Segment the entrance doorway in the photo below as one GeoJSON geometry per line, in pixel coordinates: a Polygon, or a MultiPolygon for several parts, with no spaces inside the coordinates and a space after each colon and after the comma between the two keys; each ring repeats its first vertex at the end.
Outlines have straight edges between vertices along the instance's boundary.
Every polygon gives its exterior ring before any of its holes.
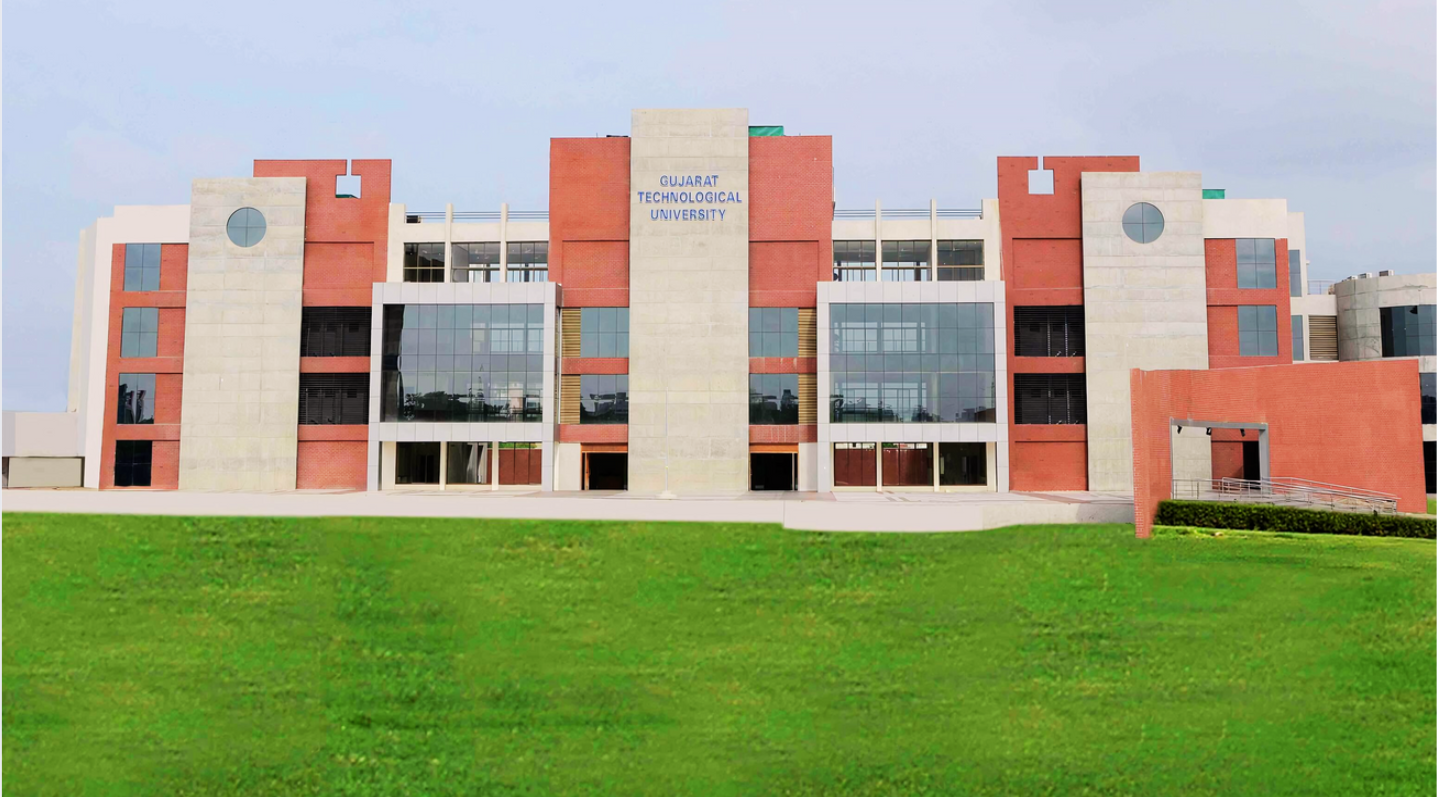
{"type": "Polygon", "coordinates": [[[584,453],[584,465],[585,477],[584,490],[627,490],[627,453],[584,453]]]}
{"type": "Polygon", "coordinates": [[[1255,481],[1261,479],[1260,452],[1259,443],[1255,441],[1243,441],[1242,446],[1243,460],[1243,479],[1255,481]]]}
{"type": "Polygon", "coordinates": [[[793,491],[797,489],[797,455],[790,453],[751,453],[751,490],[756,491],[793,491]]]}

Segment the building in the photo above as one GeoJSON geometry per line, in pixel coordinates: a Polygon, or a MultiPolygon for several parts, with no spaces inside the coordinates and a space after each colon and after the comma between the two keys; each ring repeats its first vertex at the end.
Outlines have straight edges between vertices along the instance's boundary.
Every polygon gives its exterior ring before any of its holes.
{"type": "MultiPolygon", "coordinates": [[[[1432,292],[1348,291],[1347,284],[1309,294],[1304,217],[1283,199],[1230,199],[1195,172],[1142,172],[1138,157],[999,157],[998,195],[967,208],[835,209],[832,139],[755,126],[741,110],[635,110],[629,136],[552,139],[548,211],[430,212],[391,202],[389,160],[256,161],[252,178],[195,179],[188,206],[120,207],[81,234],[70,391],[87,487],[203,489],[624,489],[647,494],[724,494],[752,489],[970,491],[1133,490],[1130,370],[1222,369],[1348,358],[1349,329],[1372,338],[1408,316],[1385,309],[1386,297],[1416,309],[1413,350],[1395,348],[1381,356],[1422,356],[1421,395],[1431,396],[1432,292]]],[[[1234,429],[1173,439],[1174,477],[1264,476],[1265,459],[1234,429]]]]}

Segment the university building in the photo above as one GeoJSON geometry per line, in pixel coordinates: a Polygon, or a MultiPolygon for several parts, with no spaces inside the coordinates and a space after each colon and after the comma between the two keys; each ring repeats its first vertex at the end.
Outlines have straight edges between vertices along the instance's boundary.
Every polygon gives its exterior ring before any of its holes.
{"type": "MultiPolygon", "coordinates": [[[[389,160],[256,161],[252,177],[195,179],[187,206],[121,207],[81,233],[69,402],[84,487],[219,490],[627,490],[642,494],[726,494],[750,490],[1133,491],[1132,370],[1210,370],[1383,358],[1417,359],[1402,401],[1414,418],[1401,433],[1415,470],[1419,440],[1433,491],[1437,284],[1432,276],[1363,275],[1328,287],[1309,280],[1304,216],[1284,200],[1229,197],[1194,172],[1143,172],[1138,157],[998,157],[997,196],[965,207],[835,208],[832,139],[757,126],[740,110],[634,110],[629,135],[552,139],[547,210],[412,208],[391,201],[389,160]]],[[[1236,428],[1173,437],[1173,477],[1263,477],[1283,459],[1236,428]]],[[[37,462],[10,449],[10,485],[37,462]]]]}

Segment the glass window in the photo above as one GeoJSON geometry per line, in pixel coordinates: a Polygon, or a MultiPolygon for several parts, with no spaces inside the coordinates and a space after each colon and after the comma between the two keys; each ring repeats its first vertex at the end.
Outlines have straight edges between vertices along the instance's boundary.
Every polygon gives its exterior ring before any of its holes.
{"type": "Polygon", "coordinates": [[[237,209],[227,220],[227,233],[229,238],[235,245],[246,248],[254,246],[262,240],[266,231],[266,221],[261,212],[251,207],[237,209]]]}
{"type": "Polygon", "coordinates": [[[1437,373],[1428,372],[1419,374],[1419,380],[1421,400],[1421,424],[1432,424],[1437,423],[1437,373]]]}
{"type": "Polygon", "coordinates": [[[299,389],[299,425],[356,425],[367,424],[369,420],[368,373],[342,374],[318,373],[301,373],[299,389]]]}
{"type": "Polygon", "coordinates": [[[449,442],[447,448],[446,483],[451,484],[489,484],[488,449],[487,443],[465,442],[449,442]]]}
{"type": "Polygon", "coordinates": [[[908,282],[927,281],[930,253],[930,241],[882,241],[883,268],[881,281],[908,282]]]}
{"type": "Polygon", "coordinates": [[[548,241],[537,242],[509,242],[508,247],[507,282],[547,282],[548,241]]]}
{"type": "Polygon", "coordinates": [[[1273,289],[1277,288],[1276,272],[1275,239],[1236,239],[1237,267],[1238,288],[1263,289],[1273,289]]]}
{"type": "Polygon", "coordinates": [[[454,422],[537,422],[542,420],[543,358],[543,304],[429,305],[387,305],[384,309],[381,416],[384,421],[454,422]]]}
{"type": "Polygon", "coordinates": [[[981,486],[987,484],[987,467],[986,443],[939,443],[939,486],[981,486]]]}
{"type": "Polygon", "coordinates": [[[831,375],[830,416],[833,423],[856,422],[994,422],[996,418],[995,355],[993,305],[989,303],[897,304],[835,304],[830,306],[830,367],[831,375]]]}
{"type": "Polygon", "coordinates": [[[119,376],[117,424],[154,424],[154,411],[156,375],[152,374],[121,373],[119,376]]]}
{"type": "Polygon", "coordinates": [[[403,282],[444,282],[444,243],[405,243],[404,247],[403,282]]]}
{"type": "Polygon", "coordinates": [[[792,425],[798,423],[798,374],[750,374],[750,425],[792,425]]]}
{"type": "Polygon", "coordinates": [[[1085,342],[1084,307],[1074,306],[1014,307],[1015,355],[1027,357],[1080,357],[1085,355],[1085,342]]]}
{"type": "Polygon", "coordinates": [[[1302,315],[1295,315],[1291,317],[1292,345],[1293,361],[1301,361],[1305,359],[1304,324],[1302,315]]]}
{"type": "Polygon", "coordinates": [[[124,308],[122,317],[121,357],[157,357],[158,323],[158,308],[124,308]]]}
{"type": "Polygon", "coordinates": [[[303,307],[302,311],[301,332],[301,356],[310,357],[370,356],[372,310],[368,307],[303,307]]]}
{"type": "Polygon", "coordinates": [[[1277,356],[1278,352],[1276,306],[1238,306],[1240,349],[1240,356],[1277,356]]]}
{"type": "Polygon", "coordinates": [[[439,484],[440,443],[436,442],[396,442],[395,484],[439,484]]]}
{"type": "Polygon", "coordinates": [[[452,265],[454,282],[497,282],[500,266],[500,242],[453,243],[450,261],[452,265]]]}
{"type": "Polygon", "coordinates": [[[942,281],[981,281],[984,277],[983,242],[972,240],[938,240],[937,245],[937,280],[942,281]]]}
{"type": "Polygon", "coordinates": [[[580,357],[628,358],[629,354],[629,311],[627,307],[609,308],[582,308],[580,322],[581,344],[580,357]]]}
{"type": "Polygon", "coordinates": [[[1301,255],[1299,250],[1293,249],[1289,249],[1289,284],[1291,297],[1299,297],[1303,296],[1303,286],[1301,274],[1301,255]]]}
{"type": "Polygon", "coordinates": [[[1125,234],[1133,241],[1144,244],[1153,242],[1161,235],[1164,229],[1164,218],[1161,212],[1152,204],[1145,202],[1140,202],[1132,205],[1125,212],[1122,219],[1122,224],[1125,234]]]}
{"type": "Polygon", "coordinates": [[[1380,321],[1383,357],[1424,356],[1437,355],[1437,305],[1412,305],[1380,308],[1380,321]]]}
{"type": "Polygon", "coordinates": [[[114,486],[119,487],[138,487],[151,486],[152,441],[116,440],[114,468],[114,486]]]}
{"type": "Polygon", "coordinates": [[[586,374],[581,376],[580,424],[626,424],[628,420],[627,390],[628,382],[628,374],[586,374]]]}
{"type": "Polygon", "coordinates": [[[798,357],[798,308],[749,308],[749,357],[798,357]]]}
{"type": "Polygon", "coordinates": [[[160,276],[161,244],[127,244],[125,252],[123,291],[153,291],[160,289],[160,276]]]}
{"type": "Polygon", "coordinates": [[[876,241],[833,241],[833,256],[834,262],[833,281],[850,282],[870,282],[877,281],[876,261],[876,241]]]}
{"type": "Polygon", "coordinates": [[[1084,374],[1014,374],[1015,403],[1015,424],[1086,424],[1086,383],[1084,374]]]}

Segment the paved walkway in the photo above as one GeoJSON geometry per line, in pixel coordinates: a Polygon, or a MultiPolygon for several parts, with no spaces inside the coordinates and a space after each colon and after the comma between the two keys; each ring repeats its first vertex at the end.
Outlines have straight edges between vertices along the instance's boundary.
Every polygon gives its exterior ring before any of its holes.
{"type": "Polygon", "coordinates": [[[6,490],[0,493],[0,510],[7,512],[182,515],[452,517],[570,520],[668,521],[778,523],[790,528],[829,531],[962,531],[1031,523],[1133,522],[1133,506],[1130,494],[1081,492],[1045,493],[929,493],[925,492],[749,493],[736,496],[696,496],[671,499],[620,492],[553,493],[493,491],[424,491],[362,492],[336,491],[243,492],[46,490],[6,490]]]}

